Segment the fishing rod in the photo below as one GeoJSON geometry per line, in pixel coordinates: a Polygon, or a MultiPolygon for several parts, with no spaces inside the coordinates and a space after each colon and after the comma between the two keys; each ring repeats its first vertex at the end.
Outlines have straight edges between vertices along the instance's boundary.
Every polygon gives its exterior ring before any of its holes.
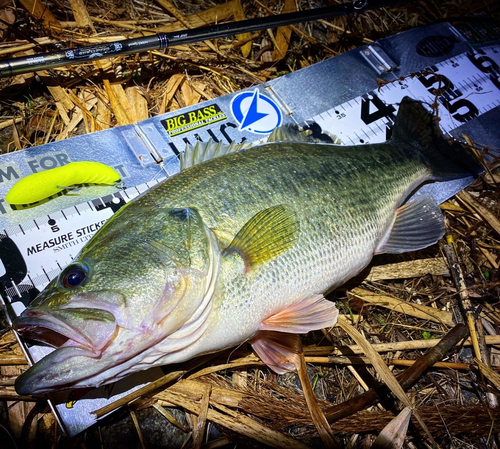
{"type": "Polygon", "coordinates": [[[104,43],[31,56],[0,60],[0,78],[73,64],[77,64],[99,59],[153,50],[160,50],[167,47],[251,32],[330,17],[363,12],[367,10],[393,5],[403,0],[355,0],[350,3],[346,3],[309,10],[300,11],[271,16],[190,29],[168,33],[159,33],[153,35],[107,43],[104,43]]]}

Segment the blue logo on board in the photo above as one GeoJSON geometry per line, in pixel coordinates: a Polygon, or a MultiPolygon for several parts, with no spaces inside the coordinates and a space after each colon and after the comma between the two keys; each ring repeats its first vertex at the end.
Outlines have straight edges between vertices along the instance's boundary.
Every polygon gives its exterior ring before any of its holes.
{"type": "Polygon", "coordinates": [[[282,114],[276,103],[268,97],[259,93],[258,88],[251,92],[243,92],[232,98],[231,105],[231,110],[236,120],[240,123],[239,131],[249,131],[258,134],[269,134],[275,128],[281,125],[282,121],[282,114]]]}

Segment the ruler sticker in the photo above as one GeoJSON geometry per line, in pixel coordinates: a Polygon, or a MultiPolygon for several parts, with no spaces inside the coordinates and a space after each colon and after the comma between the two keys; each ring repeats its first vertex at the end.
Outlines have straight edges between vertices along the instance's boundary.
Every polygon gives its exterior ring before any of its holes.
{"type": "Polygon", "coordinates": [[[440,125],[443,131],[448,133],[459,126],[500,105],[500,95],[499,68],[500,52],[497,46],[490,46],[485,49],[477,50],[461,54],[394,82],[386,84],[380,88],[335,107],[312,118],[323,130],[335,135],[346,145],[354,145],[383,142],[389,138],[397,111],[397,105],[406,94],[430,104],[434,104],[437,99],[439,109],[440,125]]]}
{"type": "MultiPolygon", "coordinates": [[[[499,69],[500,53],[496,45],[458,55],[405,78],[397,80],[332,108],[312,118],[322,129],[336,135],[344,144],[353,145],[382,142],[388,139],[397,113],[397,105],[406,94],[433,104],[437,98],[440,108],[441,126],[447,132],[500,104],[499,69]]],[[[4,266],[4,273],[0,277],[0,285],[18,313],[74,258],[85,244],[120,207],[157,184],[159,180],[148,182],[58,211],[0,230],[0,259],[4,266]],[[4,260],[7,253],[10,260],[4,260]]],[[[48,156],[44,155],[28,160],[32,171],[46,169],[69,162],[67,152],[61,151],[48,156]]],[[[179,166],[178,158],[174,154],[158,166],[157,174],[170,176],[178,172],[179,166]]],[[[18,177],[18,168],[13,164],[0,167],[0,181],[18,177]]],[[[127,128],[122,133],[132,131],[127,128]]]]}
{"type": "Polygon", "coordinates": [[[22,176],[18,166],[14,161],[7,164],[0,164],[0,184],[6,183],[17,182],[22,176]]]}
{"type": "Polygon", "coordinates": [[[170,138],[208,125],[222,120],[226,120],[227,117],[218,104],[214,103],[185,113],[182,113],[165,119],[160,122],[163,126],[170,138]]]}

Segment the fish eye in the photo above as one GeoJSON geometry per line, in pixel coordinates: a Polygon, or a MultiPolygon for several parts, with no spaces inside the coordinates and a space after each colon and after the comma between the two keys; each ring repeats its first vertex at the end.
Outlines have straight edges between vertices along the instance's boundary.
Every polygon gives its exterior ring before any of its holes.
{"type": "Polygon", "coordinates": [[[67,267],[60,275],[59,280],[61,286],[68,289],[72,289],[79,286],[84,282],[88,275],[88,269],[86,266],[79,264],[74,264],[67,267]]]}

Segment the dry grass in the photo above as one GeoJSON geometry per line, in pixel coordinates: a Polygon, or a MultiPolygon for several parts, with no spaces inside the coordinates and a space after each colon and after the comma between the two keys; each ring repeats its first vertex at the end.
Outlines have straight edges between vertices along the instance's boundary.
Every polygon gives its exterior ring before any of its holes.
{"type": "MultiPolygon", "coordinates": [[[[277,377],[244,347],[229,357],[228,353],[184,373],[184,381],[174,381],[147,392],[129,404],[129,417],[122,414],[70,441],[60,435],[56,422],[44,404],[24,401],[13,392],[14,377],[27,367],[10,331],[0,338],[0,396],[7,400],[2,419],[25,447],[181,447],[261,447],[265,444],[276,447],[369,447],[373,439],[405,404],[413,405],[425,430],[414,420],[406,443],[408,447],[429,447],[433,438],[440,447],[498,447],[498,411],[492,410],[500,393],[499,377],[500,209],[498,161],[489,165],[487,174],[442,206],[450,232],[447,241],[419,253],[379,258],[365,278],[334,293],[346,321],[381,357],[362,352],[339,326],[303,338],[307,370],[316,398],[307,402],[296,374],[277,377]],[[422,364],[422,355],[459,322],[466,322],[472,338],[467,342],[453,343],[431,363],[444,359],[431,368],[418,365],[415,382],[406,384],[402,376],[416,359],[422,364]],[[377,366],[383,359],[389,368],[400,402],[377,383],[388,369],[377,366]],[[353,404],[376,384],[379,400],[357,409],[353,404]],[[160,424],[152,429],[150,421],[154,415],[160,424]],[[158,431],[178,436],[170,440],[158,431]],[[329,422],[328,430],[320,425],[329,422]]],[[[479,14],[499,15],[500,9],[496,0],[434,1],[422,0],[364,14],[298,25],[288,29],[198,43],[75,66],[0,80],[0,151],[8,152],[133,122],[221,96],[257,84],[400,31],[444,19],[479,14]]],[[[0,54],[4,57],[19,56],[71,46],[233,20],[243,14],[248,18],[294,9],[294,1],[263,2],[206,0],[196,2],[140,1],[45,1],[22,0],[23,6],[0,0],[0,54]]],[[[300,1],[301,10],[317,6],[316,2],[300,1]]]]}

